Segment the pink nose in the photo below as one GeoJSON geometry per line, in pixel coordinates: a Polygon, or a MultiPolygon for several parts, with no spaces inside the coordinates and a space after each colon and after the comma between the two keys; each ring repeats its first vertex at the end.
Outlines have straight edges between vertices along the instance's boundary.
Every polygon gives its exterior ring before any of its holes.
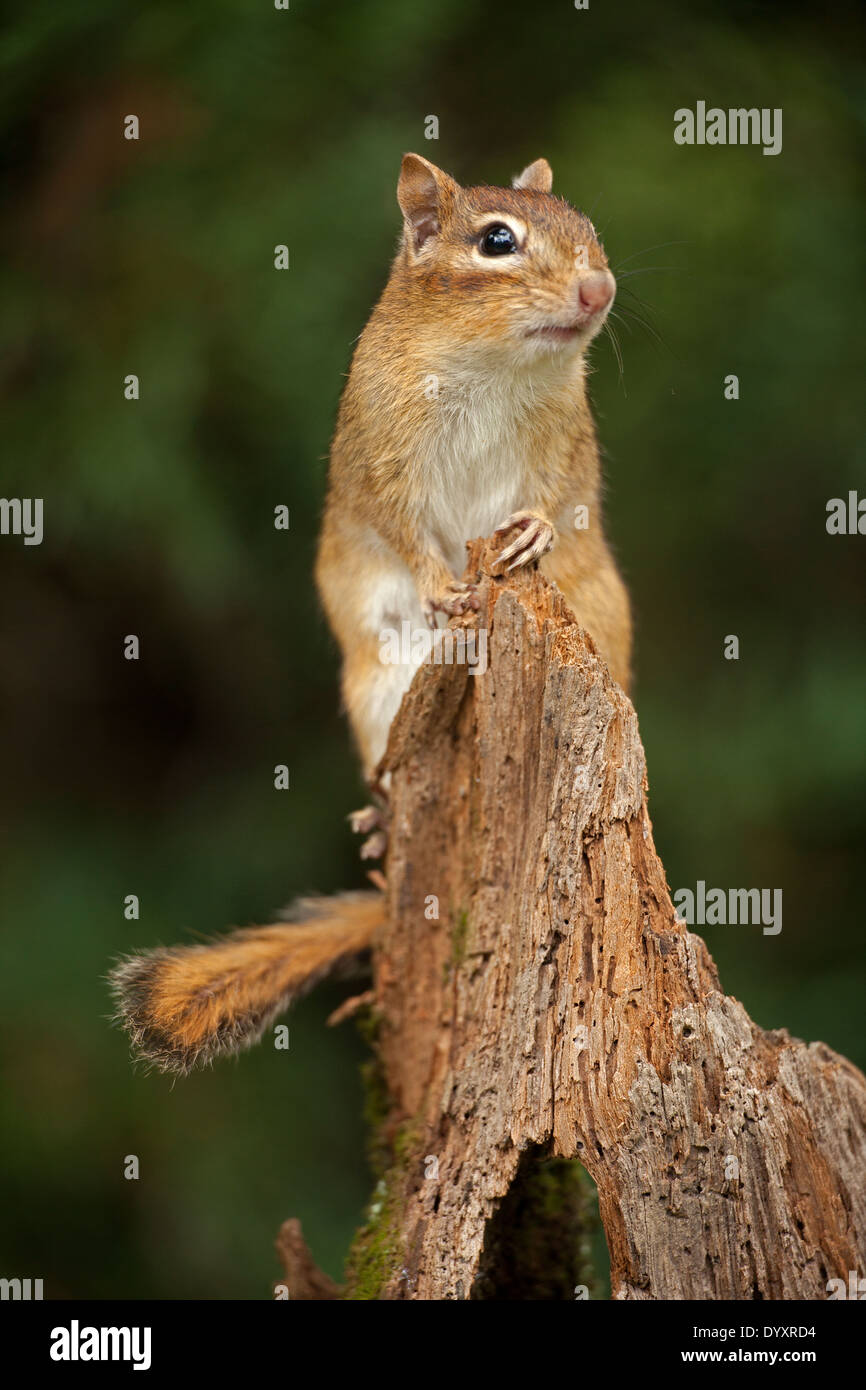
{"type": "Polygon", "coordinates": [[[608,307],[612,300],[615,292],[616,284],[612,273],[607,270],[596,270],[581,278],[579,286],[579,301],[581,310],[588,315],[596,315],[608,307]]]}

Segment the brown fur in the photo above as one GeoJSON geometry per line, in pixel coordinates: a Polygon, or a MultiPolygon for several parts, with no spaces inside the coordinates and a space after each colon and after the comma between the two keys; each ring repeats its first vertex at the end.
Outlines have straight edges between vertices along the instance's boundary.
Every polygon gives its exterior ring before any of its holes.
{"type": "Polygon", "coordinates": [[[567,351],[530,352],[536,323],[568,321],[586,278],[610,272],[591,221],[549,190],[552,176],[545,160],[535,161],[512,188],[464,187],[417,155],[405,156],[398,191],[405,227],[388,283],[359,340],[339,409],[316,572],[320,595],[343,654],[343,697],[368,776],[383,752],[387,728],[413,673],[389,681],[379,658],[379,631],[413,615],[412,590],[420,613],[440,600],[463,572],[463,543],[500,525],[499,494],[508,513],[525,509],[552,524],[557,547],[541,560],[542,571],[558,585],[579,621],[592,632],[616,679],[626,687],[630,677],[631,623],[628,598],[601,526],[600,458],[585,387],[584,352],[603,321],[602,313],[567,351]],[[484,260],[478,251],[479,229],[502,216],[527,232],[520,255],[484,260]],[[575,530],[574,509],[580,503],[590,507],[590,529],[575,530]],[[423,387],[433,375],[440,386],[434,398],[423,387]],[[583,248],[584,263],[576,265],[576,247],[583,248]]]}
{"type": "Polygon", "coordinates": [[[292,910],[293,921],[240,930],[209,944],[156,950],[127,957],[116,966],[109,977],[117,1005],[117,1019],[128,1033],[136,1054],[162,1071],[185,1074],[195,1067],[252,1045],[284,1010],[326,975],[351,964],[369,948],[384,916],[379,893],[356,893],[325,899],[305,899],[292,910]]]}
{"type": "MultiPolygon", "coordinates": [[[[412,669],[382,665],[379,632],[391,623],[435,621],[471,596],[460,591],[465,541],[496,529],[513,511],[535,520],[558,542],[540,565],[593,636],[620,684],[629,680],[631,625],[627,595],[603,534],[599,453],[585,389],[584,353],[604,316],[581,320],[580,291],[593,278],[614,284],[591,221],[551,192],[552,174],[544,159],[529,166],[511,188],[463,187],[417,155],[405,156],[397,189],[405,228],[386,288],[360,339],[341,403],[332,449],[329,489],[316,570],[320,595],[343,654],[343,694],[367,773],[372,775],[412,669]],[[485,260],[478,246],[486,222],[504,222],[520,237],[519,255],[485,260]],[[540,328],[569,328],[568,348],[535,336],[540,328]],[[574,507],[590,507],[590,529],[574,529],[574,507]],[[433,398],[423,388],[431,375],[442,388],[433,398]]],[[[120,1018],[138,1054],[160,1069],[180,1073],[254,1043],[282,1010],[324,976],[369,948],[383,916],[380,894],[358,894],[301,906],[294,922],[239,931],[211,944],[160,950],[127,958],[111,974],[120,1018]]]]}

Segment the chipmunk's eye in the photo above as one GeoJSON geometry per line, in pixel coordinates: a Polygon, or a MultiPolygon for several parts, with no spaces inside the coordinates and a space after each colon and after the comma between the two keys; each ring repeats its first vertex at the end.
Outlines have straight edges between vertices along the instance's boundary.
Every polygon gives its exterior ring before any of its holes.
{"type": "Polygon", "coordinates": [[[498,224],[489,228],[483,233],[480,243],[480,248],[483,254],[490,256],[499,256],[514,253],[517,249],[517,241],[510,228],[502,224],[498,224]]]}

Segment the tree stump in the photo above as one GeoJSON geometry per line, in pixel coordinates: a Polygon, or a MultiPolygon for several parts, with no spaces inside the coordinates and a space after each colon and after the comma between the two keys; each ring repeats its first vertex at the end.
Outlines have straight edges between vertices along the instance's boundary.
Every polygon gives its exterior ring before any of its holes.
{"type": "MultiPolygon", "coordinates": [[[[474,542],[466,576],[479,584],[482,611],[467,621],[488,632],[488,669],[473,676],[465,663],[422,666],[394,723],[382,768],[391,774],[391,827],[387,869],[387,923],[374,957],[376,1044],[384,1089],[379,1139],[389,1155],[367,1225],[358,1235],[350,1259],[346,1297],[396,1300],[469,1299],[497,1286],[496,1213],[508,1211],[507,1197],[541,1159],[578,1160],[595,1181],[610,1255],[614,1299],[823,1299],[829,1280],[866,1267],[866,1078],[828,1047],[757,1028],[738,1001],[724,994],[705,944],[677,919],[651,833],[644,754],[634,709],[560,596],[535,569],[494,578],[492,544],[474,542]]],[[[572,1297],[568,1259],[554,1293],[529,1271],[523,1297],[572,1297]]],[[[568,1221],[560,1223],[560,1247],[569,1245],[568,1221]]]]}

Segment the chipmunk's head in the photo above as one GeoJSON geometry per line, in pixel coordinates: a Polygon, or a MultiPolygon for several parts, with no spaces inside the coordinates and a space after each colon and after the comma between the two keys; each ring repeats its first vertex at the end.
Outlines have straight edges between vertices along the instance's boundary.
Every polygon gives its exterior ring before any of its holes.
{"type": "Polygon", "coordinates": [[[404,220],[403,242],[398,262],[413,291],[424,298],[428,327],[458,351],[464,348],[498,349],[527,363],[556,354],[579,354],[600,330],[614,299],[616,283],[590,220],[552,192],[552,170],[545,159],[536,160],[515,178],[510,189],[488,186],[464,188],[423,157],[409,153],[403,158],[397,193],[404,220]]]}

